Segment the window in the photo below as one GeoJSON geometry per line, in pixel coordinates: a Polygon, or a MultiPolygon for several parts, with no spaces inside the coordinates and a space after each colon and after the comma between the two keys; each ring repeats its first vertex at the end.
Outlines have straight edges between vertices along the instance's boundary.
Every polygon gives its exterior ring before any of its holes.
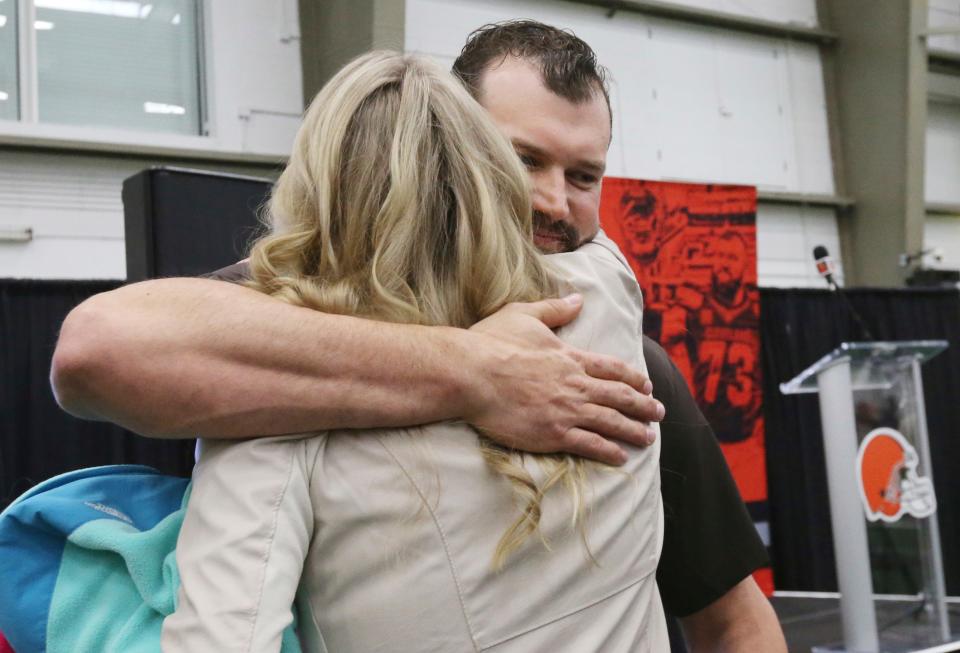
{"type": "MultiPolygon", "coordinates": [[[[34,100],[35,116],[20,116],[24,120],[34,120],[41,123],[93,126],[194,135],[202,133],[198,9],[196,0],[32,0],[32,39],[26,39],[30,52],[20,46],[20,56],[33,65],[26,67],[19,91],[34,100]]],[[[4,79],[4,64],[0,64],[0,84],[4,79]]],[[[0,6],[16,4],[10,0],[0,0],[0,6]]]]}
{"type": "Polygon", "coordinates": [[[19,115],[18,105],[19,99],[17,84],[18,75],[16,3],[14,0],[0,0],[0,120],[16,120],[19,115]]]}

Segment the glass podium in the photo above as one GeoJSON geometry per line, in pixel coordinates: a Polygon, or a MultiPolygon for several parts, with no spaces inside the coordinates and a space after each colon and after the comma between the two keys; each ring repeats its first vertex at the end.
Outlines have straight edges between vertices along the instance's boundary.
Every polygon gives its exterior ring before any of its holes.
{"type": "Polygon", "coordinates": [[[813,652],[879,653],[934,652],[960,650],[960,636],[952,636],[948,615],[921,374],[921,365],[947,348],[947,341],[846,342],[779,388],[785,394],[818,393],[820,408],[844,643],[836,646],[814,647],[813,652]],[[911,611],[878,627],[876,600],[886,594],[915,599],[911,611]]]}

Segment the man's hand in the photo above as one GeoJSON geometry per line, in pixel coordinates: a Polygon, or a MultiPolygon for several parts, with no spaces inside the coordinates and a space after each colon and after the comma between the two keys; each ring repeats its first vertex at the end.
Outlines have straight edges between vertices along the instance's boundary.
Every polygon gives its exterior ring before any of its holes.
{"type": "Polygon", "coordinates": [[[613,439],[641,447],[652,443],[655,433],[648,422],[662,420],[664,407],[650,396],[652,385],[646,376],[613,357],[580,351],[563,343],[551,330],[572,321],[582,309],[582,299],[578,294],[563,298],[524,304],[511,304],[471,328],[472,333],[484,336],[477,349],[485,358],[473,394],[476,399],[466,410],[465,419],[502,445],[531,452],[568,452],[614,465],[626,462],[626,453],[613,439]]]}

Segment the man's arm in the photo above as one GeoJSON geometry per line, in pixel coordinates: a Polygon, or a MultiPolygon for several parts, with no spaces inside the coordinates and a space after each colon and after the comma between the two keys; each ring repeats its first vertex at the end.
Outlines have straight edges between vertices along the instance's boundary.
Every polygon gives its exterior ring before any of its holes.
{"type": "Polygon", "coordinates": [[[650,338],[644,337],[644,352],[650,377],[660,399],[666,407],[667,416],[661,424],[661,478],[665,520],[664,545],[657,572],[657,580],[667,613],[678,616],[691,653],[718,652],[750,653],[757,651],[778,653],[786,650],[782,633],[774,612],[750,574],[768,563],[765,549],[740,497],[715,435],[694,400],[684,378],[662,348],[650,338]]]}
{"type": "Polygon", "coordinates": [[[784,637],[774,610],[753,579],[749,575],[721,597],[701,610],[681,619],[681,625],[690,653],[753,653],[759,651],[767,653],[786,653],[787,649],[784,637]]]}
{"type": "Polygon", "coordinates": [[[132,430],[155,437],[243,437],[336,428],[362,428],[411,425],[453,418],[467,419],[504,444],[534,451],[566,451],[613,463],[623,462],[625,453],[607,437],[642,446],[650,439],[646,422],[657,419],[663,408],[649,396],[648,380],[616,359],[575,350],[563,344],[550,330],[575,318],[581,304],[557,299],[509,306],[469,330],[392,324],[318,312],[289,305],[244,287],[206,279],[162,279],[130,285],[90,298],[67,315],[54,356],[51,377],[60,406],[81,418],[110,420],[132,430]]]}

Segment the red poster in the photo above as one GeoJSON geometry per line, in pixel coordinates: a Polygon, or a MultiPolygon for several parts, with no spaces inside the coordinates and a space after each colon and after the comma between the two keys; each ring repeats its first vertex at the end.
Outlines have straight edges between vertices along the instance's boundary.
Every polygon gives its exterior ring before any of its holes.
{"type": "MultiPolygon", "coordinates": [[[[684,375],[699,406],[716,433],[741,494],[755,520],[765,522],[767,500],[759,334],[759,301],[756,259],[756,191],[754,187],[657,182],[619,178],[605,178],[601,203],[601,222],[604,230],[620,247],[630,263],[644,292],[644,332],[661,344],[684,375]]],[[[757,576],[765,590],[773,590],[768,569],[757,576]]]]}

